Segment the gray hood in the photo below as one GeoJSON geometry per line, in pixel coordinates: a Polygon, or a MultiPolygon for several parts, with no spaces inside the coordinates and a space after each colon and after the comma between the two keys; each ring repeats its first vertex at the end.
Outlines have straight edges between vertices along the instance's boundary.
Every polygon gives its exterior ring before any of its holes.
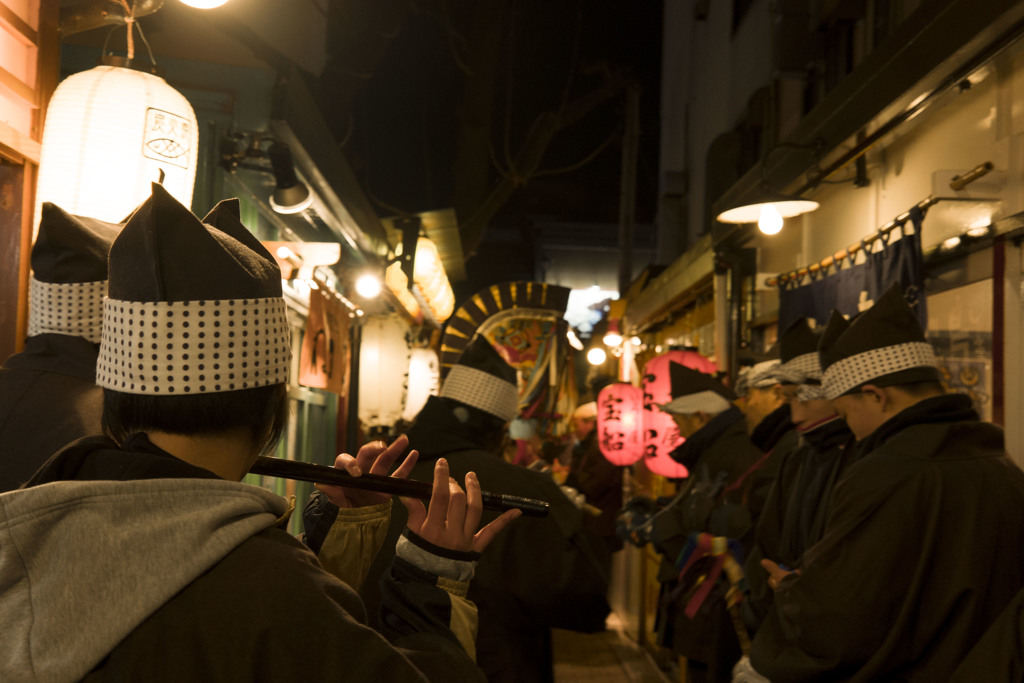
{"type": "Polygon", "coordinates": [[[0,681],[28,681],[51,682],[80,680],[141,622],[246,539],[276,524],[289,509],[286,500],[258,487],[236,482],[190,478],[129,481],[60,481],[0,494],[0,665],[0,681]]]}

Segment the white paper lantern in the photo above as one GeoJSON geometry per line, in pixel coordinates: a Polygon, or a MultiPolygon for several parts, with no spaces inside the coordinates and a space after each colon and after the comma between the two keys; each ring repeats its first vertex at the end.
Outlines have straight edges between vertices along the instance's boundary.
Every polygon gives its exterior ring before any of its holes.
{"type": "Polygon", "coordinates": [[[361,333],[359,367],[358,418],[367,427],[389,427],[395,424],[402,416],[405,405],[406,391],[405,385],[411,354],[407,339],[410,326],[397,316],[371,316],[363,324],[361,333]]]}
{"type": "Polygon", "coordinates": [[[151,183],[159,180],[163,170],[163,186],[186,207],[191,205],[197,160],[198,128],[195,113],[186,99],[158,76],[129,68],[102,65],[70,76],[60,83],[49,103],[44,127],[37,193],[36,220],[38,224],[41,202],[51,201],[70,213],[112,222],[121,221],[151,194],[151,183]]]}
{"type": "Polygon", "coordinates": [[[436,352],[428,348],[417,348],[412,350],[409,364],[407,388],[405,407],[402,418],[407,421],[412,421],[427,402],[429,396],[438,394],[440,387],[440,363],[436,352]]]}

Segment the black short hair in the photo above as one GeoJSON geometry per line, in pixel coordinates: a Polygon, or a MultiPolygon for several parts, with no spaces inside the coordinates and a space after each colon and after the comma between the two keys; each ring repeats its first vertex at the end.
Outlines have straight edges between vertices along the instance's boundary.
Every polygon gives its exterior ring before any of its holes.
{"type": "Polygon", "coordinates": [[[277,384],[268,386],[224,392],[170,396],[129,394],[105,388],[102,422],[104,431],[118,443],[123,443],[131,434],[150,431],[160,431],[173,434],[205,436],[218,434],[236,428],[246,428],[264,455],[271,452],[282,435],[288,416],[287,384],[277,384]]]}

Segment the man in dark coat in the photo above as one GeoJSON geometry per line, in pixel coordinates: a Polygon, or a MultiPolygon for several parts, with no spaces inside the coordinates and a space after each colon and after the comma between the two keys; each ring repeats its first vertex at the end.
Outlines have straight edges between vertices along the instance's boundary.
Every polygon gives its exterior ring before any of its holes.
{"type": "MultiPolygon", "coordinates": [[[[686,466],[690,474],[675,499],[659,512],[654,531],[654,546],[663,557],[658,577],[662,582],[662,597],[658,620],[659,639],[662,644],[691,661],[694,667],[706,664],[708,681],[729,681],[733,663],[740,657],[740,645],[724,596],[731,586],[726,573],[722,573],[709,594],[700,601],[692,580],[710,572],[699,563],[687,574],[683,554],[700,534],[731,539],[745,549],[750,542],[759,508],[752,504],[752,497],[762,500],[768,492],[753,492],[754,476],[767,457],[751,443],[747,433],[743,413],[732,404],[735,394],[711,376],[675,363],[670,363],[671,401],[660,406],[661,410],[671,415],[685,441],[671,454],[672,458],[686,466]]],[[[735,552],[737,562],[743,552],[735,552]]]]}
{"type": "MultiPolygon", "coordinates": [[[[109,297],[105,302],[97,382],[104,390],[104,427],[110,437],[85,437],[54,455],[24,487],[0,495],[0,681],[157,680],[189,681],[320,680],[366,681],[484,680],[460,640],[457,625],[471,631],[473,609],[464,599],[474,560],[496,526],[473,533],[481,513],[479,486],[467,476],[465,493],[449,480],[446,466],[436,467],[430,514],[417,502],[409,507],[409,526],[384,581],[379,633],[368,627],[363,606],[354,590],[321,568],[308,549],[282,529],[291,511],[287,501],[265,489],[240,482],[259,454],[273,450],[287,420],[287,383],[291,352],[286,308],[276,261],[239,220],[238,200],[221,202],[202,223],[157,184],[150,199],[133,215],[111,247],[109,297]]],[[[341,460],[350,472],[386,470],[406,444],[391,448],[368,446],[341,460]]],[[[390,511],[390,500],[367,507],[352,492],[353,513],[339,521],[357,542],[374,520],[390,511]]],[[[350,546],[351,553],[377,552],[373,544],[350,546]]]]}
{"type": "Polygon", "coordinates": [[[783,450],[794,444],[796,440],[788,404],[780,390],[780,380],[778,374],[781,360],[777,357],[763,361],[741,371],[741,376],[737,384],[737,404],[744,414],[748,431],[752,442],[764,452],[770,452],[782,442],[783,450]]]}
{"type": "Polygon", "coordinates": [[[979,681],[998,681],[1015,682],[1024,681],[1024,589],[1009,604],[962,661],[949,679],[949,683],[975,683],[979,681]]]}
{"type": "Polygon", "coordinates": [[[28,336],[23,350],[9,357],[0,368],[0,493],[20,486],[51,455],[66,444],[81,437],[101,434],[102,390],[94,384],[102,318],[102,303],[107,287],[107,253],[121,226],[72,215],[49,202],[43,204],[37,237],[32,247],[28,336]]]}
{"type": "Polygon", "coordinates": [[[609,563],[611,554],[623,548],[623,542],[615,532],[615,517],[623,505],[623,468],[610,462],[601,452],[596,428],[597,404],[589,400],[574,411],[572,419],[572,442],[568,448],[568,472],[564,485],[574,488],[585,496],[586,503],[601,511],[599,515],[589,514],[584,515],[584,526],[596,532],[604,541],[608,549],[609,563]]]}
{"type": "MultiPolygon", "coordinates": [[[[499,454],[506,426],[519,412],[515,373],[485,338],[477,335],[445,378],[439,396],[430,397],[408,432],[409,443],[419,451],[419,460],[410,478],[425,478],[439,459],[446,460],[454,478],[474,470],[484,491],[549,501],[550,510],[547,518],[523,517],[499,535],[478,564],[469,595],[479,610],[477,661],[491,683],[553,682],[552,628],[594,633],[603,630],[610,610],[606,597],[608,582],[602,540],[593,532],[583,528],[582,513],[562,492],[549,475],[508,463],[499,454]]],[[[403,510],[395,505],[388,538],[360,591],[371,611],[378,600],[377,579],[391,560],[393,542],[404,523],[403,510]]],[[[307,541],[316,548],[318,514],[306,512],[307,541]]],[[[323,507],[323,501],[313,498],[312,507],[323,507]]]]}
{"type": "Polygon", "coordinates": [[[799,445],[799,437],[791,418],[791,407],[783,392],[780,374],[781,362],[779,358],[780,345],[776,345],[768,352],[772,358],[762,361],[743,371],[737,384],[742,392],[736,402],[744,415],[751,442],[768,456],[753,474],[751,483],[752,495],[751,505],[757,510],[763,508],[773,484],[779,473],[782,462],[789,458],[799,445]]]}
{"type": "Polygon", "coordinates": [[[810,328],[807,318],[800,318],[785,331],[779,341],[781,365],[776,370],[781,392],[790,407],[791,420],[799,437],[797,447],[780,455],[777,474],[757,524],[754,546],[746,560],[744,570],[749,593],[743,604],[744,619],[750,631],[756,631],[771,605],[772,592],[767,583],[768,576],[761,567],[760,559],[768,558],[794,569],[800,567],[803,552],[820,539],[824,529],[828,498],[841,470],[847,445],[852,439],[852,434],[830,401],[825,398],[821,385],[822,375],[817,350],[819,332],[810,328]]]}
{"type": "Polygon", "coordinates": [[[800,573],[789,572],[768,560],[762,561],[775,591],[774,606],[754,638],[750,660],[757,672],[773,681],[934,681],[945,680],[1024,584],[1024,475],[1005,453],[1002,429],[980,421],[966,395],[943,393],[933,351],[900,289],[892,288],[849,324],[835,311],[818,344],[825,392],[857,438],[849,465],[832,492],[823,538],[804,553],[800,573]]]}

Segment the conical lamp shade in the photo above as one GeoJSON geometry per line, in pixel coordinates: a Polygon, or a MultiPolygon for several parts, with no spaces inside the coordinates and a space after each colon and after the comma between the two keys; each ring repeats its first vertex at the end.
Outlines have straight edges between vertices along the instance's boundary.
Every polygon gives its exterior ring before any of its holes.
{"type": "Polygon", "coordinates": [[[782,218],[789,218],[815,210],[820,206],[817,202],[787,195],[764,193],[754,198],[751,203],[726,210],[717,216],[717,221],[737,224],[758,222],[765,207],[769,205],[773,205],[782,218]]]}

